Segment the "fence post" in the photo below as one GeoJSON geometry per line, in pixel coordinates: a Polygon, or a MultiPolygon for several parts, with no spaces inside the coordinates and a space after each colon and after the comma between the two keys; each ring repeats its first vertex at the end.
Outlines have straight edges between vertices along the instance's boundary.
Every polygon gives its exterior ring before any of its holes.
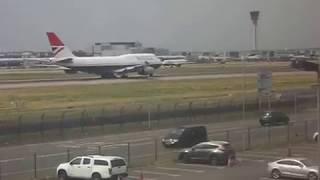
{"type": "Polygon", "coordinates": [[[2,163],[0,161],[0,180],[2,180],[2,163]]]}
{"type": "MultiPolygon", "coordinates": [[[[178,123],[178,114],[174,114],[174,120],[177,125],[178,123]]],[[[174,112],[177,113],[177,105],[179,104],[175,103],[174,106],[174,112]]]]}
{"type": "Polygon", "coordinates": [[[123,125],[124,117],[123,113],[124,115],[124,107],[123,105],[120,109],[119,114],[120,119],[119,123],[120,129],[123,125]]]}
{"type": "Polygon", "coordinates": [[[86,110],[84,109],[81,114],[80,122],[81,120],[80,124],[81,128],[81,133],[84,133],[84,124],[85,118],[86,110]]]}
{"type": "Polygon", "coordinates": [[[98,154],[101,155],[102,155],[101,146],[99,144],[98,149],[98,154]]]}
{"type": "Polygon", "coordinates": [[[22,122],[22,115],[19,115],[17,125],[17,133],[19,141],[21,140],[21,136],[22,130],[21,132],[22,122]]]}
{"type": "Polygon", "coordinates": [[[297,93],[294,93],[294,119],[297,120],[297,93]]]}
{"type": "Polygon", "coordinates": [[[130,154],[130,142],[128,142],[127,147],[127,154],[128,158],[127,161],[129,167],[130,165],[130,160],[131,162],[130,157],[131,159],[130,154]]]}
{"type": "Polygon", "coordinates": [[[60,134],[63,138],[64,136],[64,126],[65,112],[62,112],[60,122],[60,134]]]}
{"type": "Polygon", "coordinates": [[[68,147],[67,152],[67,162],[71,161],[70,160],[70,149],[68,147]]]}
{"type": "Polygon", "coordinates": [[[226,130],[226,140],[230,143],[231,143],[230,140],[230,131],[228,130],[226,130]]]}
{"type": "Polygon", "coordinates": [[[104,123],[105,109],[103,106],[101,113],[100,121],[102,133],[103,132],[105,131],[104,123]]]}
{"type": "Polygon", "coordinates": [[[189,102],[189,106],[190,116],[190,120],[193,121],[193,109],[192,105],[193,107],[193,102],[189,102]]]}
{"type": "Polygon", "coordinates": [[[34,178],[37,178],[37,155],[38,154],[34,153],[34,178]]]}
{"type": "Polygon", "coordinates": [[[151,129],[151,116],[150,107],[146,108],[148,109],[148,129],[151,129]]]}
{"type": "Polygon", "coordinates": [[[291,131],[290,127],[290,123],[288,123],[287,128],[287,137],[288,149],[287,156],[290,157],[292,156],[291,145],[291,138],[290,135],[291,137],[291,132],[289,131],[291,131]]]}
{"type": "Polygon", "coordinates": [[[271,129],[269,125],[267,128],[268,144],[271,145],[271,129]]]}
{"type": "Polygon", "coordinates": [[[250,150],[251,148],[251,130],[250,126],[247,130],[247,150],[250,150]]]}
{"type": "Polygon", "coordinates": [[[41,117],[40,128],[40,133],[43,138],[44,135],[44,123],[45,113],[42,113],[41,117]]]}
{"type": "Polygon", "coordinates": [[[308,141],[308,121],[306,121],[304,122],[304,126],[305,134],[304,132],[305,136],[305,141],[308,141]]]}
{"type": "Polygon", "coordinates": [[[157,119],[158,126],[159,125],[160,117],[161,106],[159,103],[157,106],[157,116],[159,116],[155,119],[157,119]]]}
{"type": "Polygon", "coordinates": [[[159,160],[158,159],[158,139],[156,138],[155,137],[154,142],[155,156],[155,161],[159,160]]]}

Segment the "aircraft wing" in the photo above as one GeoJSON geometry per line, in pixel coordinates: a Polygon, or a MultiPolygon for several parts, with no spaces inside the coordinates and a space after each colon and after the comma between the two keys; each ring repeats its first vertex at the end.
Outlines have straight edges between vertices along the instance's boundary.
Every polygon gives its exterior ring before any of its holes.
{"type": "Polygon", "coordinates": [[[162,63],[163,66],[180,66],[186,64],[192,64],[193,62],[188,61],[184,59],[179,59],[181,60],[164,60],[162,63]]]}
{"type": "Polygon", "coordinates": [[[70,70],[70,68],[65,67],[57,65],[51,64],[34,64],[36,65],[32,65],[29,67],[42,68],[53,68],[63,70],[70,70]]]}
{"type": "Polygon", "coordinates": [[[143,65],[137,65],[133,66],[130,66],[123,68],[115,70],[114,73],[124,74],[125,73],[135,72],[139,69],[143,68],[145,66],[143,65]]]}

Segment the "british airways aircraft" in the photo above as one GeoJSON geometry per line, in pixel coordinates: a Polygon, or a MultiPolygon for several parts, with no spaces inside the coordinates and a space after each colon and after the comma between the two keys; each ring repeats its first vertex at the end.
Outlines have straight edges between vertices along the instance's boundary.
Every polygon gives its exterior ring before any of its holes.
{"type": "Polygon", "coordinates": [[[117,56],[88,57],[78,57],[74,55],[68,47],[63,44],[63,43],[55,33],[51,32],[46,32],[51,46],[52,51],[54,55],[53,64],[68,68],[64,71],[69,74],[73,74],[79,71],[94,74],[100,75],[102,78],[127,77],[129,73],[135,72],[141,75],[153,76],[155,70],[159,68],[163,63],[158,57],[153,54],[128,54],[117,56]]]}

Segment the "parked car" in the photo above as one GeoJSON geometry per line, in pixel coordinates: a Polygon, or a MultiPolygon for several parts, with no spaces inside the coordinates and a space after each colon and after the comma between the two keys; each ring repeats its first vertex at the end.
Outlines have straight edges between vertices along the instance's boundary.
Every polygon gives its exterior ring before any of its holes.
{"type": "Polygon", "coordinates": [[[259,120],[261,125],[264,126],[277,125],[284,124],[288,124],[290,119],[289,118],[286,114],[282,112],[272,111],[268,111],[263,113],[259,120]]]}
{"type": "Polygon", "coordinates": [[[207,142],[199,143],[191,148],[182,150],[179,154],[177,159],[185,163],[196,162],[204,162],[208,163],[212,165],[227,165],[229,159],[235,159],[236,155],[235,151],[229,143],[224,141],[211,141],[207,142]]]}
{"type": "Polygon", "coordinates": [[[58,179],[63,180],[70,178],[90,179],[95,180],[108,179],[112,179],[116,180],[119,176],[122,177],[127,177],[128,175],[127,168],[127,164],[125,160],[121,157],[113,156],[107,156],[93,155],[91,156],[80,156],[73,159],[69,162],[60,164],[57,168],[57,173],[58,179]]]}
{"type": "Polygon", "coordinates": [[[207,131],[205,126],[195,126],[191,127],[180,127],[169,132],[162,140],[162,144],[166,147],[190,147],[201,142],[205,142],[208,141],[207,131]]]}
{"type": "Polygon", "coordinates": [[[278,179],[282,177],[299,178],[311,180],[317,180],[318,178],[318,166],[316,166],[310,161],[304,158],[286,158],[288,159],[283,159],[268,163],[268,171],[273,179],[278,179]]]}

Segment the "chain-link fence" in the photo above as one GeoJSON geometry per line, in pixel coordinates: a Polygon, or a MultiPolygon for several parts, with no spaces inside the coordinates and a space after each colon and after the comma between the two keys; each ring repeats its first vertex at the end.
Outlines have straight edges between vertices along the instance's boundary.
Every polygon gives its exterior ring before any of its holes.
{"type": "MultiPolygon", "coordinates": [[[[75,147],[66,148],[64,152],[59,152],[48,154],[31,153],[26,157],[0,161],[0,180],[6,180],[28,179],[39,178],[54,177],[58,164],[69,161],[76,156],[91,155],[96,154],[125,157],[130,167],[144,166],[150,164],[161,161],[176,161],[179,149],[165,148],[161,143],[161,137],[155,138],[147,138],[143,141],[139,142],[131,142],[120,144],[115,144],[90,146],[85,148],[75,147]]],[[[229,141],[236,150],[238,152],[252,149],[260,147],[271,147],[279,145],[287,145],[288,149],[288,155],[292,153],[290,148],[292,144],[300,142],[308,141],[312,139],[312,135],[315,131],[315,120],[307,120],[305,121],[298,121],[289,123],[288,125],[263,127],[255,126],[245,128],[241,128],[229,130],[217,130],[208,125],[208,135],[210,140],[220,140],[229,141]]]]}
{"type": "Polygon", "coordinates": [[[3,116],[0,122],[0,143],[6,143],[14,141],[27,143],[29,138],[34,141],[36,139],[59,139],[79,137],[109,133],[116,131],[127,131],[139,129],[149,129],[169,127],[186,124],[199,123],[207,123],[240,119],[258,118],[261,112],[270,108],[285,112],[289,114],[295,114],[294,117],[306,109],[316,107],[315,94],[313,90],[308,89],[306,90],[300,90],[281,92],[281,97],[271,99],[268,104],[266,99],[260,99],[255,96],[248,96],[245,100],[245,107],[243,107],[243,99],[240,98],[228,97],[213,100],[195,101],[184,101],[177,103],[152,104],[147,105],[143,104],[127,105],[116,107],[96,107],[92,109],[88,108],[75,110],[68,110],[43,112],[32,112],[18,113],[18,115],[3,116]]]}

